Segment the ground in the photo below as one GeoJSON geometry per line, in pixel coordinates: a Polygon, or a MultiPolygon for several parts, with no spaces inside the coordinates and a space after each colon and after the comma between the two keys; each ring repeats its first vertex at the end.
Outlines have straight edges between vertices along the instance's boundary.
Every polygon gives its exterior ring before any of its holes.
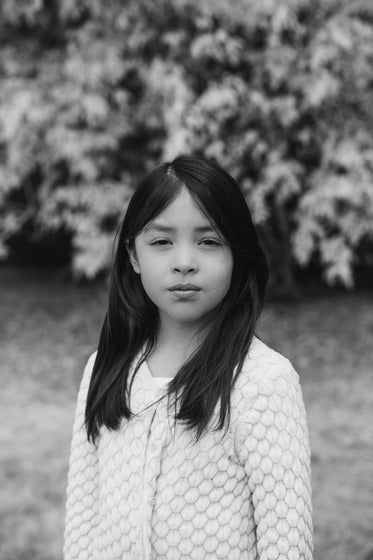
{"type": "MultiPolygon", "coordinates": [[[[1,384],[0,405],[3,421],[0,426],[0,560],[61,560],[65,491],[71,431],[77,390],[86,360],[96,346],[105,308],[105,286],[75,286],[63,283],[47,273],[29,270],[19,271],[0,269],[0,302],[1,384]]],[[[346,294],[330,292],[295,303],[268,303],[258,326],[258,335],[268,344],[289,358],[300,375],[309,426],[312,454],[312,475],[315,560],[363,560],[372,549],[373,505],[372,479],[373,439],[372,387],[373,383],[373,293],[346,294]]]]}

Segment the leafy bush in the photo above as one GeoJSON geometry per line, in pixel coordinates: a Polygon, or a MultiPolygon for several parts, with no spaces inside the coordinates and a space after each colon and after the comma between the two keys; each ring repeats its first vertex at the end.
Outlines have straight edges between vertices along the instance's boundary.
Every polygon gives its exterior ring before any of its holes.
{"type": "Polygon", "coordinates": [[[0,58],[0,256],[7,259],[11,237],[30,231],[37,239],[54,231],[68,231],[72,237],[72,270],[75,275],[92,278],[109,266],[114,233],[138,178],[159,161],[189,151],[213,157],[236,177],[245,193],[274,272],[271,283],[289,292],[295,289],[295,269],[316,264],[328,284],[354,285],[354,269],[357,264],[370,264],[373,232],[371,78],[373,67],[373,12],[368,2],[293,0],[240,0],[229,6],[224,0],[205,0],[193,3],[182,0],[111,2],[84,2],[35,0],[27,2],[3,2],[1,7],[2,45],[0,58]]]}

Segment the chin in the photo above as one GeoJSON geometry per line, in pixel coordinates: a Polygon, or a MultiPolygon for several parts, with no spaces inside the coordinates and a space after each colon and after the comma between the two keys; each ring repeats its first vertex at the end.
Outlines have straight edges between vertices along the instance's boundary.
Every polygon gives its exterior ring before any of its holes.
{"type": "Polygon", "coordinates": [[[173,320],[178,322],[183,323],[197,322],[201,320],[203,316],[199,315],[191,314],[182,314],[178,315],[170,315],[173,320]]]}

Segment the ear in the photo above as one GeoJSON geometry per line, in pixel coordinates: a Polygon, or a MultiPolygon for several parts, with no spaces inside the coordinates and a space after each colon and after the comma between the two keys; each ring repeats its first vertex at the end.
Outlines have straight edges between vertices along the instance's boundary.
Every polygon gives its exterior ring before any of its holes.
{"type": "Polygon", "coordinates": [[[137,274],[140,274],[140,270],[137,258],[135,247],[131,247],[129,242],[127,241],[126,240],[125,245],[132,266],[134,270],[137,274]]]}

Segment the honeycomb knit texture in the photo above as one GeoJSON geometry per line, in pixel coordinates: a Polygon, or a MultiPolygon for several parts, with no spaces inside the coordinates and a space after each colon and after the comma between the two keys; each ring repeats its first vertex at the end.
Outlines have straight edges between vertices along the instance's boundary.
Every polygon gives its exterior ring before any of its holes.
{"type": "Polygon", "coordinates": [[[160,386],[154,379],[144,361],[134,377],[130,398],[131,411],[137,414],[129,420],[123,418],[119,430],[111,431],[104,426],[95,445],[88,442],[84,424],[85,402],[96,353],[91,355],[85,368],[78,395],[72,438],[67,490],[64,544],[64,560],[281,560],[311,560],[313,550],[310,445],[306,414],[299,377],[289,360],[255,337],[231,394],[231,419],[229,430],[213,431],[219,417],[219,402],[216,407],[207,431],[196,444],[194,435],[182,423],[173,424],[172,407],[168,411],[166,394],[168,385],[160,386]]]}

